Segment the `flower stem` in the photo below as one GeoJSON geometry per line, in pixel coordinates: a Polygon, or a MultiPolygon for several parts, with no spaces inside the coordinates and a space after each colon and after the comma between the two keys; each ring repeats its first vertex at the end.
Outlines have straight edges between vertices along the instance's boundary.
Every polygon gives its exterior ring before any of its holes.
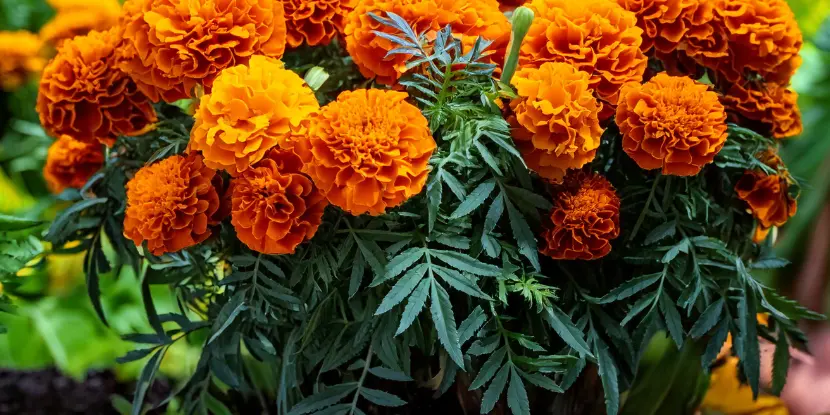
{"type": "Polygon", "coordinates": [[[528,31],[534,18],[534,14],[532,10],[526,7],[519,7],[514,11],[512,19],[512,30],[510,44],[507,57],[502,71],[502,75],[500,81],[505,84],[509,85],[518,65],[519,52],[522,42],[528,31]]]}

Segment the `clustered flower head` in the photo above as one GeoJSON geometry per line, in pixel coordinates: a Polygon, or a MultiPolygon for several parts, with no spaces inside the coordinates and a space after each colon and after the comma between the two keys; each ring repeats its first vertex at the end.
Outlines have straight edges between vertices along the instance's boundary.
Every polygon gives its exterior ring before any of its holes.
{"type": "Polygon", "coordinates": [[[116,0],[52,0],[48,2],[57,12],[55,16],[41,28],[40,35],[43,40],[59,46],[64,41],[94,30],[99,31],[107,30],[117,25],[121,10],[120,3],[116,0]]]}
{"type": "Polygon", "coordinates": [[[739,119],[757,123],[760,131],[768,133],[774,138],[789,138],[801,134],[803,128],[800,111],[797,104],[798,94],[790,88],[773,83],[766,83],[759,85],[749,84],[745,86],[736,83],[731,85],[721,100],[728,111],[735,114],[739,119]]]}
{"type": "Polygon", "coordinates": [[[121,38],[118,29],[103,32],[94,31],[64,42],[54,59],[46,67],[41,78],[36,108],[42,125],[47,132],[56,137],[65,134],[82,141],[98,140],[110,146],[117,137],[122,135],[131,136],[140,134],[158,120],[151,103],[144,94],[140,92],[131,78],[117,67],[116,47],[121,38]]]}
{"type": "Polygon", "coordinates": [[[336,100],[323,107],[312,123],[303,146],[310,154],[305,155],[307,173],[331,203],[355,215],[364,214],[381,215],[389,208],[397,206],[422,190],[428,175],[428,162],[436,146],[429,129],[427,121],[418,108],[406,102],[407,93],[374,89],[341,92],[336,100]]]}
{"type": "Polygon", "coordinates": [[[457,17],[452,26],[453,32],[461,36],[462,45],[465,53],[473,49],[475,43],[479,37],[492,42],[485,51],[483,55],[485,62],[496,64],[499,71],[506,57],[506,52],[510,39],[512,26],[506,16],[501,12],[499,3],[495,0],[477,0],[473,1],[458,2],[456,11],[457,17]]]}
{"type": "Polygon", "coordinates": [[[538,68],[529,67],[519,70],[513,79],[518,97],[511,102],[513,134],[516,144],[528,166],[542,177],[555,182],[560,182],[568,169],[580,168],[593,159],[600,144],[602,133],[598,117],[601,106],[593,95],[588,74],[577,70],[571,64],[547,62],[538,68]]]}
{"type": "Polygon", "coordinates": [[[208,90],[222,69],[245,63],[255,54],[279,57],[283,54],[286,42],[286,26],[282,3],[274,0],[129,0],[124,4],[121,24],[124,28],[123,62],[119,66],[133,77],[141,90],[154,101],[162,100],[171,102],[193,96],[198,85],[208,90]]]}
{"type": "Polygon", "coordinates": [[[725,143],[727,136],[726,113],[715,92],[709,90],[708,86],[686,77],[675,77],[661,73],[642,86],[628,86],[623,90],[617,107],[616,120],[623,138],[623,150],[643,169],[661,169],[664,174],[683,176],[690,176],[699,173],[703,166],[712,162],[725,143]]]}
{"type": "Polygon", "coordinates": [[[758,221],[756,231],[753,239],[757,244],[763,241],[773,226],[783,226],[789,218],[796,214],[797,208],[796,196],[791,193],[791,185],[793,180],[780,157],[774,149],[768,149],[757,155],[758,160],[777,172],[773,174],[759,171],[746,171],[735,185],[735,190],[739,198],[748,204],[749,211],[758,221]]]}
{"type": "Polygon", "coordinates": [[[100,144],[96,142],[79,141],[67,135],[61,135],[49,148],[43,172],[44,177],[48,186],[52,192],[57,194],[68,188],[82,188],[91,176],[101,169],[104,163],[104,154],[100,144]]]}
{"type": "Polygon", "coordinates": [[[637,18],[634,13],[624,9],[612,0],[532,0],[528,5],[536,15],[520,49],[520,64],[524,67],[538,67],[547,62],[567,62],[590,75],[590,85],[599,99],[610,107],[604,111],[601,120],[613,114],[611,108],[616,102],[623,85],[641,82],[647,66],[647,59],[641,48],[644,31],[637,26],[637,18]]]}
{"type": "Polygon", "coordinates": [[[358,0],[282,0],[287,27],[287,43],[289,47],[295,48],[304,44],[310,46],[329,44],[332,40],[343,32],[347,16],[354,8],[358,0]]]}
{"type": "Polygon", "coordinates": [[[619,214],[620,200],[613,187],[604,177],[579,170],[573,170],[567,174],[562,184],[557,186],[553,193],[553,208],[549,215],[549,221],[542,232],[540,244],[540,252],[554,259],[575,260],[591,260],[603,257],[611,251],[611,241],[617,238],[620,233],[619,214]]]}
{"type": "Polygon", "coordinates": [[[124,223],[124,235],[139,246],[146,242],[147,250],[155,256],[178,251],[197,244],[208,238],[211,234],[210,226],[216,224],[214,217],[220,206],[219,194],[213,184],[216,172],[203,164],[201,155],[191,154],[186,156],[176,155],[141,168],[127,184],[127,204],[124,223]]]}
{"type": "Polygon", "coordinates": [[[713,17],[713,8],[710,0],[615,0],[619,5],[635,14],[638,20],[638,26],[643,29],[643,37],[642,50],[647,53],[653,50],[660,54],[670,54],[679,48],[689,39],[699,39],[711,35],[711,29],[708,25],[713,17]]]}
{"type": "Polygon", "coordinates": [[[0,90],[10,91],[22,85],[31,75],[41,71],[47,60],[41,55],[42,43],[38,36],[26,31],[0,31],[0,77],[0,90]]]}
{"type": "Polygon", "coordinates": [[[208,166],[217,169],[223,169],[234,175],[241,173],[264,157],[268,150],[275,146],[320,107],[313,92],[297,74],[284,68],[279,60],[263,56],[254,56],[247,65],[238,65],[224,70],[216,79],[211,93],[202,97],[195,118],[195,124],[191,132],[190,148],[195,151],[201,151],[208,166]]]}
{"type": "Polygon", "coordinates": [[[316,232],[322,220],[322,216],[327,204],[326,199],[314,185],[310,178],[301,172],[304,164],[292,150],[272,149],[267,156],[237,178],[233,179],[232,194],[232,223],[239,239],[252,250],[267,254],[292,254],[298,245],[310,239],[316,232]]]}

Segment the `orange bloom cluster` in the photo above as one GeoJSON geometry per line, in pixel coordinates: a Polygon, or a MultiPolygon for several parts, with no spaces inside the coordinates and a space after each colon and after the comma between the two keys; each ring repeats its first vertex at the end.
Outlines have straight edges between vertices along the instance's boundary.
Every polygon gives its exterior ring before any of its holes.
{"type": "Polygon", "coordinates": [[[304,44],[311,46],[328,44],[338,35],[343,32],[347,16],[353,9],[358,0],[282,0],[287,27],[287,45],[294,48],[304,44]]]}
{"type": "Polygon", "coordinates": [[[727,138],[726,113],[715,92],[710,91],[707,85],[699,83],[687,77],[673,77],[662,72],[642,86],[629,86],[624,89],[618,104],[616,119],[623,138],[623,149],[642,169],[662,168],[663,174],[689,176],[699,173],[703,166],[711,162],[723,146],[727,138]]]}
{"type": "Polygon", "coordinates": [[[555,189],[553,197],[554,206],[550,213],[550,222],[543,231],[540,246],[540,252],[554,259],[574,260],[578,259],[587,260],[597,259],[606,256],[611,250],[611,241],[617,238],[620,232],[619,221],[620,200],[613,187],[604,177],[579,170],[575,170],[568,173],[563,183],[555,189]]]}
{"type": "Polygon", "coordinates": [[[40,35],[43,40],[58,45],[65,40],[71,39],[76,36],[83,35],[93,30],[102,31],[109,29],[117,24],[121,10],[120,3],[116,0],[51,0],[50,4],[58,13],[40,29],[40,35]]]}
{"type": "Polygon", "coordinates": [[[779,174],[767,175],[763,172],[747,171],[736,184],[735,190],[739,198],[747,203],[750,211],[759,223],[753,239],[757,243],[763,241],[771,228],[775,226],[782,226],[790,217],[794,216],[797,210],[797,201],[789,192],[789,183],[786,174],[779,174]]]}
{"type": "Polygon", "coordinates": [[[40,71],[44,66],[46,61],[41,55],[42,43],[36,35],[26,31],[0,31],[0,77],[0,90],[12,90],[25,83],[29,75],[40,71]]]}
{"type": "Polygon", "coordinates": [[[212,92],[202,97],[195,118],[195,124],[191,132],[190,148],[195,151],[201,151],[208,166],[218,169],[224,169],[235,176],[263,158],[268,150],[278,144],[280,140],[291,132],[292,126],[297,126],[319,107],[313,92],[297,74],[284,68],[279,60],[263,56],[254,56],[247,65],[239,65],[223,70],[216,79],[212,92]]]}
{"type": "Polygon", "coordinates": [[[704,40],[712,34],[712,29],[709,24],[713,18],[713,6],[709,0],[616,0],[619,5],[636,14],[638,21],[638,26],[643,29],[643,41],[641,49],[647,53],[653,49],[659,54],[670,54],[679,48],[684,47],[687,40],[691,39],[695,42],[704,40]]]}
{"type": "Polygon", "coordinates": [[[289,150],[273,149],[265,158],[233,180],[232,199],[232,223],[240,240],[252,250],[267,254],[292,254],[298,245],[312,238],[321,223],[323,213],[327,204],[325,198],[314,185],[309,177],[302,173],[303,163],[295,153],[289,150]]]}
{"type": "Polygon", "coordinates": [[[146,241],[149,252],[156,256],[180,250],[200,243],[209,237],[211,233],[209,227],[215,225],[214,217],[220,206],[219,196],[213,183],[216,172],[203,164],[201,156],[194,154],[186,156],[175,155],[140,169],[127,184],[127,204],[124,223],[124,235],[139,246],[146,241]]]}
{"type": "Polygon", "coordinates": [[[194,96],[194,90],[199,84],[209,90],[215,78],[222,69],[247,62],[255,53],[279,58],[284,52],[286,40],[286,23],[281,2],[270,0],[129,0],[125,3],[121,23],[125,29],[122,69],[133,77],[142,91],[154,101],[162,100],[170,102],[194,96]]]}
{"type": "Polygon", "coordinates": [[[130,77],[117,68],[116,46],[120,39],[115,29],[104,32],[93,32],[64,42],[57,55],[46,67],[41,78],[36,109],[40,116],[41,123],[46,131],[55,136],[66,134],[80,141],[98,140],[110,146],[119,135],[133,136],[142,133],[157,120],[155,112],[147,97],[139,91],[130,77]]]}
{"type": "Polygon", "coordinates": [[[452,24],[453,32],[457,33],[462,35],[462,46],[466,52],[472,49],[478,37],[493,41],[484,53],[485,61],[496,64],[499,70],[503,66],[507,48],[510,40],[512,27],[508,19],[500,10],[500,6],[497,0],[477,0],[475,1],[459,2],[456,21],[452,24]]]}
{"type": "Polygon", "coordinates": [[[82,188],[91,176],[101,169],[104,163],[104,155],[100,144],[96,142],[90,142],[78,141],[67,135],[63,135],[49,147],[43,173],[47,184],[52,192],[57,194],[68,188],[82,188]]]}
{"type": "Polygon", "coordinates": [[[520,69],[513,78],[518,97],[511,102],[510,107],[515,116],[511,118],[514,139],[527,165],[541,176],[555,182],[560,182],[568,169],[580,168],[593,159],[600,144],[602,132],[598,117],[600,105],[593,95],[588,74],[577,70],[571,64],[546,62],[537,69],[532,67],[520,69]]]}
{"type": "Polygon", "coordinates": [[[310,154],[300,157],[309,161],[306,165],[307,173],[330,202],[355,215],[367,213],[374,215],[383,214],[387,208],[395,207],[422,190],[428,176],[428,162],[436,146],[429,129],[427,120],[416,107],[406,102],[407,93],[374,89],[348,91],[341,93],[336,100],[324,106],[312,124],[304,146],[310,154]]]}
{"type": "MultiPolygon", "coordinates": [[[[637,17],[611,0],[533,0],[527,5],[535,12],[536,16],[520,49],[520,65],[538,67],[545,62],[566,62],[591,75],[590,84],[598,98],[611,107],[616,104],[622,86],[629,83],[640,83],[647,66],[647,59],[641,49],[643,31],[637,25],[637,17]]],[[[608,118],[612,113],[610,108],[603,112],[601,119],[608,118]]]]}
{"type": "Polygon", "coordinates": [[[766,83],[762,85],[751,85],[743,86],[738,83],[730,84],[726,94],[722,97],[722,101],[727,110],[751,122],[760,123],[760,129],[771,134],[775,138],[789,138],[801,134],[803,128],[800,111],[797,104],[798,94],[790,88],[773,83],[766,83]]]}

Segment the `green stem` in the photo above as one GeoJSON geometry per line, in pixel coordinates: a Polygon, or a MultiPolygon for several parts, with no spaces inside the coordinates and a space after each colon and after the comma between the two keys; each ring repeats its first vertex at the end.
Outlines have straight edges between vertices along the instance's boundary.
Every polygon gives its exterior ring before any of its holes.
{"type": "Polygon", "coordinates": [[[359,379],[357,389],[351,403],[350,411],[350,415],[354,414],[360,394],[360,389],[367,375],[369,368],[371,364],[371,360],[373,353],[373,342],[370,343],[363,370],[359,379]]]}
{"type": "Polygon", "coordinates": [[[530,27],[534,17],[533,11],[525,7],[519,7],[514,12],[512,20],[513,26],[508,54],[504,64],[500,81],[504,84],[509,85],[518,65],[519,52],[522,42],[530,27]]]}
{"type": "Polygon", "coordinates": [[[656,189],[660,179],[661,175],[659,173],[655,179],[648,197],[645,205],[638,218],[628,239],[629,242],[633,240],[637,234],[645,218],[647,212],[650,205],[654,199],[656,189]]]}

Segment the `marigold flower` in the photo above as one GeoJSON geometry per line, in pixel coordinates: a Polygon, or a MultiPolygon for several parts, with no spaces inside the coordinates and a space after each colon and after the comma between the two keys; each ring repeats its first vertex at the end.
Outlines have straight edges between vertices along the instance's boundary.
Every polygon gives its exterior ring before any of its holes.
{"type": "Polygon", "coordinates": [[[761,242],[773,226],[782,226],[790,217],[794,216],[797,210],[797,200],[789,193],[789,181],[786,174],[777,174],[767,175],[763,172],[747,171],[735,185],[735,190],[739,198],[747,203],[750,212],[758,220],[758,226],[754,238],[754,242],[761,242]]]}
{"type": "Polygon", "coordinates": [[[104,163],[104,155],[100,144],[96,142],[89,142],[79,141],[67,135],[63,135],[50,146],[43,172],[44,177],[48,186],[52,192],[57,194],[68,188],[80,188],[84,186],[91,176],[101,169],[104,163]]]}
{"type": "Polygon", "coordinates": [[[751,85],[743,86],[738,83],[730,84],[728,91],[721,99],[727,110],[751,122],[760,123],[760,128],[775,138],[787,138],[799,135],[803,129],[800,110],[797,102],[798,94],[790,88],[773,83],[766,83],[759,85],[751,85]]]}
{"type": "Polygon", "coordinates": [[[328,44],[344,30],[347,15],[354,9],[357,0],[281,0],[284,7],[287,29],[287,45],[294,48],[304,44],[311,46],[328,44]]]}
{"type": "Polygon", "coordinates": [[[553,195],[554,206],[549,215],[550,223],[546,224],[541,239],[540,252],[554,259],[576,260],[574,259],[589,260],[605,257],[611,250],[611,241],[617,238],[620,232],[619,221],[620,200],[613,187],[604,177],[575,169],[567,174],[563,183],[555,188],[553,195]]]}
{"type": "Polygon", "coordinates": [[[0,67],[0,89],[10,91],[25,83],[29,75],[41,71],[47,61],[41,55],[42,43],[36,35],[26,31],[0,31],[0,67]]]}
{"type": "Polygon", "coordinates": [[[675,77],[661,73],[642,86],[628,86],[623,91],[618,104],[616,119],[623,138],[623,149],[643,169],[662,168],[664,174],[683,176],[696,175],[706,164],[711,163],[725,143],[727,136],[726,115],[716,93],[709,90],[708,86],[685,77],[675,77]]]}
{"type": "Polygon", "coordinates": [[[64,42],[57,55],[46,67],[41,78],[36,109],[40,116],[40,121],[46,131],[55,136],[66,134],[80,141],[92,141],[96,139],[110,146],[119,135],[131,136],[143,133],[146,128],[157,121],[155,111],[146,96],[139,91],[131,78],[117,68],[115,49],[120,37],[115,29],[104,32],[94,31],[64,42]]]}
{"type": "Polygon", "coordinates": [[[303,164],[299,157],[290,150],[272,149],[265,158],[233,180],[232,207],[232,223],[240,240],[252,250],[267,254],[286,254],[293,253],[298,245],[312,238],[320,225],[327,202],[308,176],[302,173],[303,164]]]}
{"type": "Polygon", "coordinates": [[[285,50],[286,36],[286,25],[282,2],[270,0],[127,0],[121,22],[125,29],[123,53],[125,60],[120,66],[135,79],[140,89],[154,101],[162,100],[170,102],[194,96],[194,88],[201,84],[208,91],[221,70],[235,65],[246,64],[252,55],[259,54],[280,58],[285,50]]]}
{"type": "MultiPolygon", "coordinates": [[[[627,83],[640,83],[647,66],[647,59],[641,49],[643,31],[638,27],[635,14],[623,8],[611,0],[533,0],[527,5],[535,12],[536,16],[520,49],[520,65],[538,67],[545,62],[566,62],[591,75],[590,86],[600,100],[612,107],[616,104],[620,89],[627,83]]],[[[610,108],[603,113],[602,120],[613,114],[610,108]]]]}
{"type": "Polygon", "coordinates": [[[501,11],[497,0],[478,0],[466,2],[460,2],[456,20],[452,25],[453,32],[460,35],[465,52],[471,50],[479,37],[492,42],[483,55],[486,61],[496,64],[498,70],[502,66],[506,57],[506,52],[510,39],[512,27],[508,19],[501,11]]]}
{"type": "Polygon", "coordinates": [[[43,40],[58,45],[64,41],[80,35],[84,35],[93,30],[103,31],[117,25],[121,9],[120,3],[116,0],[75,0],[71,1],[52,1],[48,2],[58,11],[56,15],[40,29],[40,35],[43,40]]]}
{"type": "Polygon", "coordinates": [[[600,105],[593,95],[588,74],[577,70],[571,64],[546,62],[537,69],[530,67],[520,69],[512,79],[519,97],[511,102],[510,107],[515,116],[510,118],[516,143],[527,165],[541,176],[555,182],[560,182],[568,169],[580,168],[593,159],[600,144],[602,132],[598,117],[600,105]]]}
{"type": "Polygon", "coordinates": [[[429,160],[436,146],[429,129],[427,120],[415,106],[406,102],[407,93],[383,90],[370,89],[342,92],[336,100],[323,107],[314,121],[306,138],[311,159],[306,166],[308,174],[330,202],[355,215],[366,213],[373,215],[383,214],[387,208],[395,207],[421,191],[427,179],[429,160]]]}
{"type": "MultiPolygon", "coordinates": [[[[643,42],[640,48],[647,53],[653,48],[662,53],[670,53],[676,50],[686,38],[688,32],[698,25],[697,19],[701,17],[697,12],[704,11],[704,3],[709,0],[616,0],[620,6],[636,14],[638,21],[638,25],[643,31],[643,42]]],[[[708,15],[708,20],[712,19],[713,14],[710,7],[708,15]]]]}
{"type": "Polygon", "coordinates": [[[138,246],[146,242],[148,251],[157,256],[183,249],[197,244],[208,238],[211,233],[209,227],[215,224],[212,219],[221,205],[217,191],[212,184],[216,172],[203,164],[201,155],[191,154],[186,156],[176,155],[141,168],[127,184],[127,205],[124,223],[124,235],[138,246]]]}
{"type": "Polygon", "coordinates": [[[224,169],[235,176],[263,158],[268,150],[277,145],[279,141],[312,112],[320,108],[313,92],[296,73],[284,68],[280,61],[263,56],[253,56],[248,65],[238,65],[224,70],[216,79],[212,92],[202,97],[195,116],[195,124],[191,132],[190,148],[195,151],[201,151],[208,166],[217,169],[224,169]]]}

